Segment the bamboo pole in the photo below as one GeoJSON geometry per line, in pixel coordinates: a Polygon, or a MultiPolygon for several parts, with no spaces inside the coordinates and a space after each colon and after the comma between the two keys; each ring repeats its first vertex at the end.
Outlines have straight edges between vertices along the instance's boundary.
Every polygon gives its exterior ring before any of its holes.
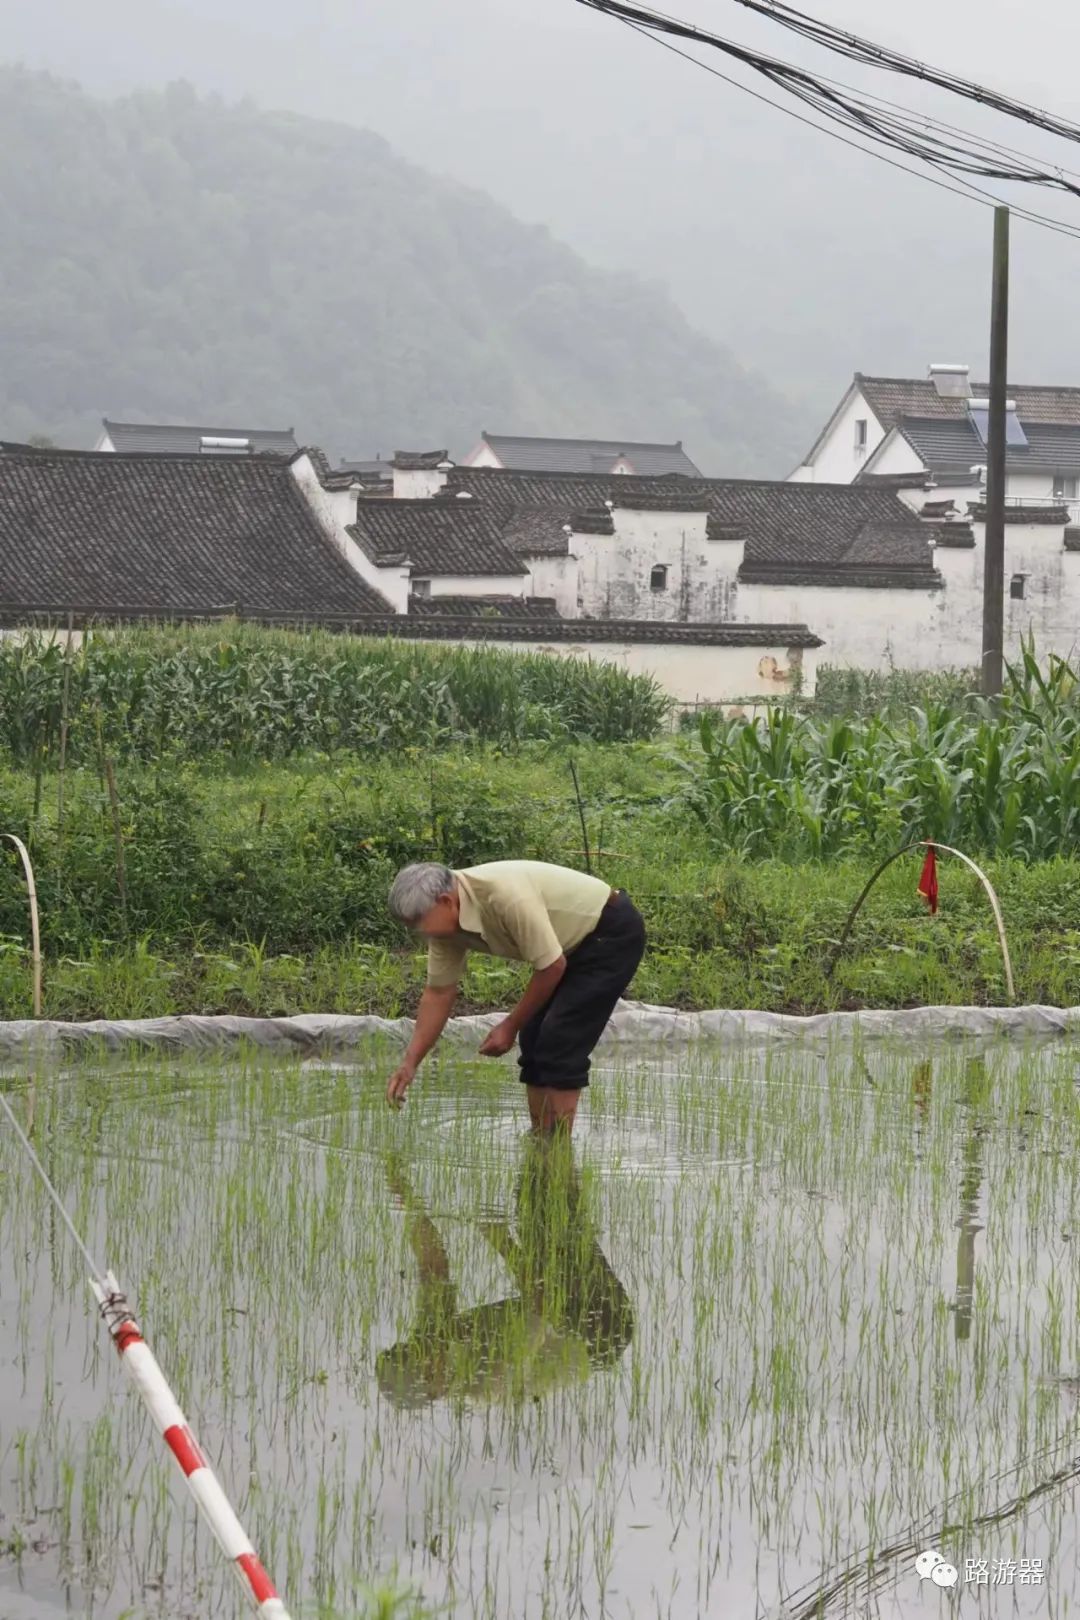
{"type": "Polygon", "coordinates": [[[39,917],[34,872],[27,847],[17,835],[5,832],[0,837],[9,840],[15,845],[21,857],[27,883],[31,920],[33,975],[33,1005],[35,1019],[42,1016],[42,967],[40,943],[39,917]]]}
{"type": "Polygon", "coordinates": [[[934,840],[914,840],[886,857],[870,876],[849,913],[839,939],[833,950],[825,970],[825,977],[831,976],[860,909],[873,887],[886,870],[903,855],[918,848],[939,850],[957,857],[977,875],[990,901],[1002,953],[1007,989],[1010,1002],[1014,1003],[1016,998],[1012,967],[1001,908],[996,893],[982,869],[962,851],[934,840]]]}

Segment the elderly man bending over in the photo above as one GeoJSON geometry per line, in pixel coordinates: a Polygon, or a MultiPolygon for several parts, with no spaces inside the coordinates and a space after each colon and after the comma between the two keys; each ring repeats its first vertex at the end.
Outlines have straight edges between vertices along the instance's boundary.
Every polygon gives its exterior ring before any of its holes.
{"type": "Polygon", "coordinates": [[[571,1130],[580,1092],[589,1082],[590,1056],[616,1004],[634,976],[645,947],[645,930],[641,915],[625,893],[592,876],[548,863],[510,860],[455,871],[436,863],[411,864],[398,874],[389,893],[390,910],[397,919],[428,940],[427,983],[419,1005],[414,1032],[403,1061],[388,1083],[387,1100],[400,1105],[423,1057],[435,1045],[451,1013],[469,949],[530,963],[533,975],[519,1002],[485,1038],[479,1053],[497,1058],[519,1044],[520,1078],[526,1085],[533,1128],[547,1131],[560,1124],[571,1130]]]}

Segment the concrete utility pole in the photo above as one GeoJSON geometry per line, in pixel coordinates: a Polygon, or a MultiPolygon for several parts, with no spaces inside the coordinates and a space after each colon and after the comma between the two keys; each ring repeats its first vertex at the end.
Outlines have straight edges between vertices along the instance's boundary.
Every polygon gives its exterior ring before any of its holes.
{"type": "Polygon", "coordinates": [[[997,206],[994,213],[989,406],[987,436],[988,457],[986,503],[982,656],[982,692],[991,697],[1001,693],[1003,681],[1004,595],[1004,531],[1006,471],[1006,415],[1007,379],[1009,239],[1009,209],[997,206]]]}

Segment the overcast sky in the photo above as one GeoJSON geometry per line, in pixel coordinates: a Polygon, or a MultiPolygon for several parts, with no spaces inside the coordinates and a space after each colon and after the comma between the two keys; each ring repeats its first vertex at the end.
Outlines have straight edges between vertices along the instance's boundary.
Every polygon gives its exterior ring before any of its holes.
{"type": "MultiPolygon", "coordinates": [[[[931,359],[985,364],[991,215],[986,211],[845,149],[571,0],[246,0],[50,0],[43,6],[0,0],[1,54],[111,93],[185,77],[198,87],[375,129],[415,162],[476,184],[530,221],[541,221],[592,260],[663,280],[692,319],[813,410],[838,395],[853,370],[922,374],[931,359]]],[[[894,0],[889,5],[806,0],[807,10],[1080,120],[1076,45],[1080,32],[1070,0],[894,0]]],[[[1015,224],[1011,376],[1018,381],[1080,381],[1079,242],[1015,224]]],[[[807,48],[730,0],[667,0],[664,9],[853,81],[852,65],[807,48]]],[[[1024,149],[1038,148],[1026,129],[940,97],[923,105],[1024,149]]],[[[1080,203],[1026,193],[1034,207],[1080,221],[1080,203]]],[[[877,78],[879,92],[913,103],[918,91],[903,80],[877,78]]],[[[715,65],[776,96],[723,58],[715,65]]]]}

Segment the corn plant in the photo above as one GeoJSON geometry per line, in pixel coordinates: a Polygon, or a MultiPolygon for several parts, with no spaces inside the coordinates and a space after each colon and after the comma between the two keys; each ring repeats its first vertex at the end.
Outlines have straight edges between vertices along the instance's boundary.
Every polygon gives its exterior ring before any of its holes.
{"type": "Polygon", "coordinates": [[[227,756],[234,760],[283,759],[307,752],[356,753],[479,741],[512,747],[529,740],[627,741],[655,736],[669,706],[656,681],[589,660],[516,653],[493,647],[438,647],[317,632],[306,634],[233,624],[201,629],[144,629],[92,634],[70,659],[60,644],[40,635],[0,642],[0,746],[13,763],[35,763],[58,752],[67,677],[68,757],[72,763],[94,757],[96,720],[101,715],[103,745],[110,758],[125,760],[227,756]]]}
{"type": "Polygon", "coordinates": [[[971,697],[958,706],[934,697],[899,714],[848,720],[775,709],[752,719],[703,716],[699,726],[700,754],[686,763],[687,782],[682,797],[716,844],[748,856],[819,857],[923,837],[977,851],[1036,860],[1075,854],[1080,847],[1080,685],[1076,668],[1066,660],[1052,656],[1043,667],[1029,646],[1009,672],[1005,693],[993,704],[971,697]]]}

